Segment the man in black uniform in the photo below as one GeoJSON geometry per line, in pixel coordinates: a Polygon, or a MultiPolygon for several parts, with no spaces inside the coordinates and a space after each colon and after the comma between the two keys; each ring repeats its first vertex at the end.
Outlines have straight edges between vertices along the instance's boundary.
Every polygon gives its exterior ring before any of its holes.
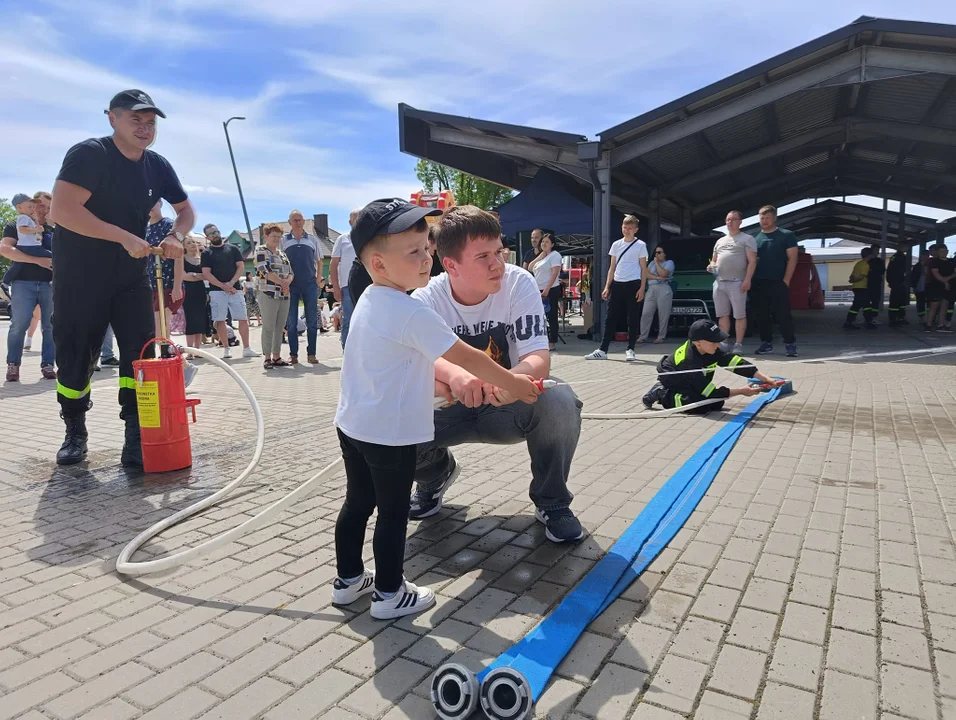
{"type": "Polygon", "coordinates": [[[876,325],[875,318],[879,315],[881,302],[884,291],[886,266],[884,259],[881,255],[881,249],[876,246],[871,246],[871,252],[868,260],[869,264],[869,270],[867,276],[868,305],[864,309],[864,315],[867,323],[871,326],[876,325]]]}
{"type": "MultiPolygon", "coordinates": [[[[774,380],[759,372],[753,364],[746,362],[742,356],[723,352],[719,345],[730,336],[710,320],[698,320],[690,327],[688,340],[671,355],[663,357],[657,367],[659,381],[644,395],[643,404],[650,410],[656,402],[668,409],[681,407],[706,400],[723,399],[739,395],[748,396],[756,395],[760,390],[750,385],[732,389],[714,384],[713,379],[717,367],[724,367],[736,374],[749,378],[755,377],[763,383],[774,384],[774,380]],[[686,372],[700,369],[700,372],[686,372]]],[[[724,402],[715,402],[689,411],[696,415],[722,409],[724,402]]]]}
{"type": "Polygon", "coordinates": [[[909,273],[911,264],[909,254],[900,248],[889,261],[886,271],[886,280],[890,287],[890,293],[888,309],[890,326],[909,325],[908,321],[905,319],[906,309],[909,304],[910,298],[909,273]]]}
{"type": "Polygon", "coordinates": [[[160,198],[169,202],[178,214],[172,228],[160,245],[167,259],[183,256],[182,238],[194,225],[194,211],[169,161],[148,149],[155,139],[156,117],[166,117],[141,90],[126,90],[114,96],[107,112],[114,134],[109,137],[89,139],[68,150],[54,188],[52,215],[57,225],[53,240],[57,260],[53,280],[54,300],[53,331],[56,349],[58,399],[66,428],[66,439],[57,454],[57,464],[68,465],[84,461],[87,451],[86,413],[90,407],[90,380],[107,326],[111,324],[120,350],[119,404],[126,427],[122,458],[123,466],[142,467],[142,456],[132,363],[154,334],[151,286],[146,274],[146,259],[151,247],[144,239],[150,210],[160,198]]]}

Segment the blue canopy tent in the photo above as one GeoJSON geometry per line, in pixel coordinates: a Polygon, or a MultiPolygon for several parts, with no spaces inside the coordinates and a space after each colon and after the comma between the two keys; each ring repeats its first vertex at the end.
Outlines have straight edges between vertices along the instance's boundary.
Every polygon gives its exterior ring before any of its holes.
{"type": "MultiPolygon", "coordinates": [[[[517,238],[521,237],[522,245],[527,246],[527,235],[535,228],[542,228],[554,234],[561,244],[563,254],[592,254],[591,242],[580,242],[580,236],[591,237],[593,230],[593,218],[590,193],[583,191],[581,185],[562,173],[545,168],[541,168],[528,186],[515,197],[497,208],[503,232],[508,237],[517,238]],[[572,236],[578,236],[578,242],[568,242],[572,236]]],[[[610,227],[619,227],[624,216],[614,209],[610,227]]]]}

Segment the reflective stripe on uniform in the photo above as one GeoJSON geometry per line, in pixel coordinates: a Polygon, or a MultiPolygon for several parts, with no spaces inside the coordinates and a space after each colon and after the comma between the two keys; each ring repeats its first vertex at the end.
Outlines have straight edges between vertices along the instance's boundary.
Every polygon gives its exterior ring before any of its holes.
{"type": "Polygon", "coordinates": [[[674,356],[675,365],[679,365],[686,359],[686,355],[689,343],[689,341],[685,341],[685,343],[683,344],[675,351],[674,356]]]}
{"type": "Polygon", "coordinates": [[[674,398],[675,407],[682,407],[683,403],[682,396],[680,393],[675,393],[674,398]]]}
{"type": "Polygon", "coordinates": [[[705,378],[708,375],[713,375],[719,366],[717,362],[715,362],[705,367],[707,368],[703,370],[705,378]]]}
{"type": "Polygon", "coordinates": [[[729,368],[733,368],[740,364],[740,363],[744,361],[744,358],[738,355],[734,355],[728,365],[729,368]]]}
{"type": "Polygon", "coordinates": [[[708,399],[712,393],[716,390],[716,386],[711,382],[706,386],[702,392],[702,395],[708,399]]]}
{"type": "Polygon", "coordinates": [[[120,376],[118,380],[119,380],[119,386],[121,389],[126,388],[136,390],[136,384],[134,378],[124,377],[120,376]]]}
{"type": "Polygon", "coordinates": [[[91,385],[89,382],[83,390],[74,390],[63,385],[59,382],[57,382],[57,393],[67,398],[72,399],[78,399],[90,394],[91,385]]]}

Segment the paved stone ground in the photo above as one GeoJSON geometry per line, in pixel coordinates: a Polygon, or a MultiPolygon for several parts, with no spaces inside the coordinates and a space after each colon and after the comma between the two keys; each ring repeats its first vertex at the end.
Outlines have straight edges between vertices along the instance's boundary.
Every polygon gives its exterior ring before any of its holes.
{"type": "MultiPolygon", "coordinates": [[[[385,623],[371,620],[365,604],[346,611],[330,607],[334,521],[343,493],[343,478],[336,477],[273,524],[179,571],[124,581],[112,569],[119,550],[143,528],[219,488],[247,463],[255,433],[251,415],[238,391],[223,374],[204,368],[190,391],[203,400],[194,434],[195,465],[191,470],[162,476],[129,476],[117,465],[120,435],[113,370],[96,375],[89,465],[59,471],[51,461],[62,435],[51,382],[40,379],[36,352],[27,355],[21,385],[0,387],[0,720],[11,718],[432,718],[426,685],[432,669],[450,658],[478,670],[535,624],[572,588],[677,468],[719,427],[722,417],[586,422],[573,469],[574,507],[591,536],[578,545],[557,546],[546,541],[528,500],[529,462],[524,447],[463,446],[457,454],[464,468],[440,516],[409,526],[406,575],[438,592],[438,606],[423,616],[385,623]]],[[[671,719],[956,718],[956,406],[954,356],[796,364],[775,355],[763,369],[794,378],[798,393],[771,405],[749,426],[694,515],[649,570],[587,630],[537,703],[537,717],[671,719]]],[[[273,501],[337,456],[332,425],[340,359],[337,336],[320,339],[321,365],[265,375],[258,362],[233,361],[262,404],[267,423],[265,454],[252,483],[221,506],[168,532],[139,557],[177,550],[231,527],[273,501]]],[[[587,411],[637,410],[662,347],[641,348],[639,363],[624,364],[619,346],[609,363],[585,363],[580,357],[593,346],[570,337],[554,357],[555,374],[567,380],[606,380],[577,386],[587,411]]],[[[806,314],[827,331],[800,339],[803,354],[820,357],[853,350],[925,349],[949,340],[884,330],[847,336],[836,331],[843,309],[806,314]]]]}

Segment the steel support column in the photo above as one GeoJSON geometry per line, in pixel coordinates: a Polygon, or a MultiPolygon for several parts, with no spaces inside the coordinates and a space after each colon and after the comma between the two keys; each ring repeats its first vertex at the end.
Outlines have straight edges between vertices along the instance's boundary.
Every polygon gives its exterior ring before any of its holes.
{"type": "MultiPolygon", "coordinates": [[[[888,224],[889,220],[888,201],[885,197],[883,201],[882,218],[880,248],[881,248],[880,254],[881,260],[885,268],[886,260],[886,248],[888,240],[888,224]]],[[[878,309],[882,310],[884,299],[884,292],[881,291],[878,300],[878,309]]]]}
{"type": "Polygon", "coordinates": [[[655,187],[650,189],[650,203],[648,243],[650,247],[656,247],[660,241],[660,217],[661,197],[660,188],[655,187]]]}
{"type": "Polygon", "coordinates": [[[692,233],[692,213],[690,208],[685,207],[681,209],[681,217],[680,232],[682,237],[689,237],[692,233]]]}
{"type": "Polygon", "coordinates": [[[601,296],[606,280],[606,275],[609,266],[611,203],[610,167],[605,163],[594,168],[592,181],[593,191],[593,255],[591,281],[593,300],[592,326],[593,328],[592,339],[598,340],[602,337],[605,308],[605,303],[601,296]]]}

